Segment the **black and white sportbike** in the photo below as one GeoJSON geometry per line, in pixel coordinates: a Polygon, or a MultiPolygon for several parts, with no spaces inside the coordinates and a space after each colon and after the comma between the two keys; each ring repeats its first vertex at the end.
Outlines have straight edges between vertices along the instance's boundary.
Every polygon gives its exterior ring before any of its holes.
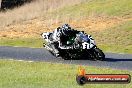
{"type": "MultiPolygon", "coordinates": [[[[61,49],[57,43],[56,46],[59,52],[59,54],[62,58],[66,60],[71,59],[88,59],[97,60],[101,60],[101,61],[105,59],[105,54],[97,47],[95,42],[93,38],[92,39],[91,35],[81,34],[76,34],[76,36],[69,37],[65,44],[68,46],[72,46],[72,48],[68,49],[61,49]]],[[[43,45],[48,51],[54,55],[54,50],[51,46],[51,43],[49,42],[53,41],[49,38],[52,36],[52,32],[44,32],[46,33],[42,33],[41,35],[45,41],[45,43],[43,43],[43,45]]]]}

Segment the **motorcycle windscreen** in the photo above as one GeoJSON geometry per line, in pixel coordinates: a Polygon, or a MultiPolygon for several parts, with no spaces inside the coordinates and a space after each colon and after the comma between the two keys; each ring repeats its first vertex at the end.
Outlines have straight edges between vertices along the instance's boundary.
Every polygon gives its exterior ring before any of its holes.
{"type": "Polygon", "coordinates": [[[79,41],[82,42],[88,42],[89,44],[90,40],[87,35],[81,34],[79,38],[79,41]]]}
{"type": "Polygon", "coordinates": [[[95,45],[95,41],[90,39],[90,38],[87,37],[89,36],[84,36],[81,38],[82,40],[81,39],[82,43],[82,48],[85,49],[90,49],[94,47],[95,45]]]}

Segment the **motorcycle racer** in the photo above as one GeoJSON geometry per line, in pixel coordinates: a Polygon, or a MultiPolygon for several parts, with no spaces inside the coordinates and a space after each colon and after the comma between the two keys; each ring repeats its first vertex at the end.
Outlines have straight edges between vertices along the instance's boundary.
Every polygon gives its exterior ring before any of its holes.
{"type": "Polygon", "coordinates": [[[67,24],[63,24],[65,25],[62,25],[62,27],[59,27],[54,30],[51,38],[52,41],[51,42],[52,47],[54,50],[55,56],[58,57],[59,56],[59,52],[57,48],[60,47],[58,48],[65,49],[73,49],[73,42],[75,41],[74,38],[76,37],[76,33],[77,35],[80,31],[75,30],[70,27],[71,26],[67,24]]]}
{"type": "Polygon", "coordinates": [[[45,32],[41,34],[41,35],[45,41],[43,44],[43,48],[44,47],[52,54],[57,57],[63,57],[61,58],[65,60],[72,59],[79,59],[83,57],[87,58],[87,57],[94,60],[101,60],[101,61],[105,59],[105,55],[102,51],[102,50],[98,48],[96,44],[94,38],[93,40],[92,36],[86,33],[83,32],[85,31],[78,31],[73,29],[67,24],[66,24],[61,27],[56,28],[53,32],[45,32]]]}

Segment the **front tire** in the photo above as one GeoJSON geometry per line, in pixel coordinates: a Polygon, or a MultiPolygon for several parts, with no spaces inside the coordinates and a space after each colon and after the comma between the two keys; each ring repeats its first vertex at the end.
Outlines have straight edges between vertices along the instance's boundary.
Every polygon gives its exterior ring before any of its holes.
{"type": "Polygon", "coordinates": [[[105,59],[105,55],[102,50],[101,50],[98,48],[94,48],[94,55],[97,60],[103,61],[105,59]]]}

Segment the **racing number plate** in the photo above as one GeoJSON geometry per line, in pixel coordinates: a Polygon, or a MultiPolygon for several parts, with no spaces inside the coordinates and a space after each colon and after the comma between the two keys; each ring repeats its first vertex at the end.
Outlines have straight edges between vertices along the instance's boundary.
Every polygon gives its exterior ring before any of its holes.
{"type": "Polygon", "coordinates": [[[84,42],[83,44],[82,42],[83,49],[90,49],[90,44],[86,42],[84,42]]]}

